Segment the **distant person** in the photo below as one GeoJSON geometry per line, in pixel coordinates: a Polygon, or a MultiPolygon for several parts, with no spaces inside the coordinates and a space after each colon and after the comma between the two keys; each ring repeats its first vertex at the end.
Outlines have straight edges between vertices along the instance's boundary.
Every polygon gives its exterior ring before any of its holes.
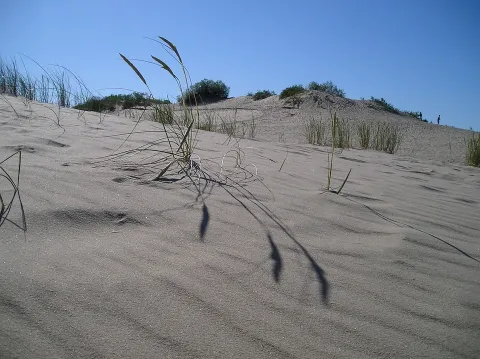
{"type": "Polygon", "coordinates": [[[437,119],[437,124],[440,124],[440,114],[437,119]]]}
{"type": "Polygon", "coordinates": [[[419,116],[420,119],[421,121],[423,116],[421,111],[419,115],[419,116]]]}

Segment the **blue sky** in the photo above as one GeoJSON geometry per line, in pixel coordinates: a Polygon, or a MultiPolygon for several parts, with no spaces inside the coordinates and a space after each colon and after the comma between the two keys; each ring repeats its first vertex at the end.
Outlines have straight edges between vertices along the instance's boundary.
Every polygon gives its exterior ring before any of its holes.
{"type": "MultiPolygon", "coordinates": [[[[195,82],[205,78],[223,81],[231,87],[230,96],[239,96],[261,89],[280,91],[290,85],[331,80],[346,92],[347,98],[382,97],[402,110],[422,111],[425,118],[433,121],[441,113],[443,124],[480,130],[480,117],[478,111],[480,93],[480,2],[473,0],[363,1],[359,0],[233,1],[224,0],[142,1],[114,1],[16,0],[3,2],[0,26],[0,55],[5,59],[25,53],[43,65],[60,64],[78,74],[91,89],[122,88],[144,91],[141,82],[120,58],[119,52],[130,58],[148,59],[150,54],[171,61],[160,45],[144,38],[162,35],[176,44],[195,82]]],[[[150,84],[155,96],[175,98],[178,92],[174,81],[158,68],[144,64],[138,64],[150,84]]],[[[29,71],[35,74],[35,65],[25,60],[29,71]]],[[[101,90],[102,95],[121,92],[117,90],[101,90]]]]}

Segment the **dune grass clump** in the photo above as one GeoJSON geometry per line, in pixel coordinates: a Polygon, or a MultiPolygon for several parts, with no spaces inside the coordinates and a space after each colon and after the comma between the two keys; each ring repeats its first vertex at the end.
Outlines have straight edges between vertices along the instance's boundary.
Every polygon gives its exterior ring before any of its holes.
{"type": "Polygon", "coordinates": [[[166,125],[170,125],[174,123],[174,114],[173,105],[171,104],[157,104],[153,106],[152,115],[152,121],[166,125]]]}
{"type": "Polygon", "coordinates": [[[308,88],[309,90],[313,90],[326,92],[332,95],[337,96],[344,98],[345,96],[345,91],[336,86],[332,81],[328,81],[321,84],[318,83],[314,81],[313,81],[309,83],[308,88]]]}
{"type": "Polygon", "coordinates": [[[401,143],[403,135],[398,125],[390,124],[386,122],[380,122],[375,125],[373,131],[373,136],[371,148],[377,151],[382,151],[387,153],[392,154],[396,153],[401,143]]]}
{"type": "Polygon", "coordinates": [[[0,95],[9,95],[23,98],[23,102],[27,106],[29,101],[36,101],[42,103],[49,103],[58,105],[56,110],[46,106],[44,107],[53,112],[57,119],[56,124],[60,126],[61,115],[60,108],[65,107],[71,107],[83,102],[94,96],[91,92],[77,75],[63,66],[55,65],[50,66],[54,68],[45,68],[34,60],[24,55],[41,69],[43,73],[39,78],[34,78],[30,76],[23,61],[22,62],[24,72],[21,72],[14,57],[9,63],[0,58],[0,95]]]}
{"type": "Polygon", "coordinates": [[[338,119],[337,117],[336,124],[336,128],[334,140],[335,144],[335,147],[345,149],[351,148],[352,146],[351,135],[350,124],[348,120],[344,119],[338,119]]]}
{"type": "Polygon", "coordinates": [[[475,132],[472,132],[472,136],[467,142],[467,146],[466,161],[467,165],[476,167],[480,167],[480,134],[477,134],[477,136],[475,136],[475,132]]]}
{"type": "Polygon", "coordinates": [[[323,122],[321,118],[311,117],[309,121],[305,125],[305,134],[307,143],[314,145],[326,145],[326,139],[327,125],[323,122]]]}
{"type": "Polygon", "coordinates": [[[219,80],[216,81],[207,79],[204,79],[192,85],[185,91],[177,97],[177,102],[181,104],[194,105],[198,103],[211,103],[216,102],[227,99],[229,94],[230,88],[223,81],[219,80]]]}
{"type": "Polygon", "coordinates": [[[360,147],[363,149],[367,149],[370,148],[371,135],[372,131],[371,129],[371,125],[365,121],[362,121],[361,123],[357,125],[357,132],[359,140],[360,147]]]}
{"type": "MultiPolygon", "coordinates": [[[[159,167],[160,169],[154,180],[159,180],[163,178],[166,173],[177,165],[185,174],[196,163],[190,159],[196,146],[196,132],[193,127],[195,123],[199,124],[200,117],[195,95],[196,91],[190,89],[192,85],[189,74],[175,45],[165,38],[160,36],[158,40],[153,40],[160,44],[174,59],[180,66],[183,79],[183,83],[170,67],[162,60],[155,56],[151,55],[154,62],[149,62],[159,66],[164,70],[175,80],[180,91],[180,97],[182,108],[182,114],[177,116],[174,112],[173,120],[167,129],[167,123],[162,123],[164,137],[159,139],[153,143],[148,145],[149,148],[155,145],[165,144],[168,148],[156,151],[161,158],[150,159],[151,168],[155,168],[159,167]],[[193,108],[189,105],[195,104],[193,108]]],[[[153,97],[149,85],[145,78],[135,65],[124,55],[120,54],[121,57],[136,74],[147,88],[152,99],[153,97]]],[[[147,148],[142,147],[114,155],[117,156],[143,152],[147,148]]],[[[165,106],[156,104],[156,106],[165,106]]]]}
{"type": "Polygon", "coordinates": [[[282,91],[279,96],[280,99],[285,99],[296,95],[300,95],[302,93],[306,91],[303,85],[295,85],[288,87],[283,90],[282,91]]]}
{"type": "Polygon", "coordinates": [[[215,132],[217,129],[217,121],[219,117],[215,110],[211,109],[212,110],[206,110],[203,114],[203,119],[199,122],[198,127],[198,129],[211,132],[215,132]]]}

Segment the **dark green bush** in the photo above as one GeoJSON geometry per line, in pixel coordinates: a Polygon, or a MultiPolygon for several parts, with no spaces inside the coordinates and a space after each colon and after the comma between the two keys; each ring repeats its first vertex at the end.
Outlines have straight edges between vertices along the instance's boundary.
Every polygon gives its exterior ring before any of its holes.
{"type": "Polygon", "coordinates": [[[277,94],[273,91],[267,90],[261,90],[263,91],[258,91],[254,94],[252,96],[255,101],[265,99],[272,96],[276,95],[277,94]]]}
{"type": "Polygon", "coordinates": [[[387,102],[384,98],[381,98],[379,99],[372,96],[371,97],[371,101],[375,103],[375,104],[379,106],[384,110],[391,113],[400,114],[400,110],[396,108],[391,104],[387,102]]]}
{"type": "Polygon", "coordinates": [[[74,106],[75,109],[98,112],[109,111],[114,111],[118,105],[123,109],[129,109],[135,107],[141,107],[150,106],[156,104],[169,104],[170,100],[153,99],[144,93],[133,92],[132,94],[119,94],[115,95],[113,94],[102,98],[98,97],[92,97],[88,99],[83,103],[74,106]]]}
{"type": "Polygon", "coordinates": [[[280,94],[279,98],[282,99],[283,99],[296,95],[298,95],[304,92],[305,90],[306,89],[302,86],[304,85],[294,85],[284,89],[280,94]]]}
{"type": "MultiPolygon", "coordinates": [[[[207,103],[216,102],[222,100],[227,99],[229,94],[230,88],[224,82],[220,80],[216,81],[205,79],[192,85],[189,90],[184,93],[184,100],[187,105],[193,105],[196,103],[207,103]]],[[[181,95],[177,97],[177,102],[181,103],[183,99],[182,99],[181,95]]]]}
{"type": "Polygon", "coordinates": [[[323,91],[335,96],[344,97],[345,97],[345,92],[344,90],[337,87],[332,81],[328,81],[321,84],[317,84],[319,83],[313,81],[308,85],[308,89],[311,90],[323,91]]]}

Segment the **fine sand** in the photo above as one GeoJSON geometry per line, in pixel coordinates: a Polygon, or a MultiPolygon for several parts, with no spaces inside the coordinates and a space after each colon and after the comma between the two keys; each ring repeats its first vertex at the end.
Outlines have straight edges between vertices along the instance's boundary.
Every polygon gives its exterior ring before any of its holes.
{"type": "MultiPolygon", "coordinates": [[[[351,174],[340,196],[326,192],[328,148],[302,144],[302,129],[292,124],[310,116],[309,108],[286,109],[276,104],[277,98],[264,100],[262,106],[244,99],[227,100],[243,102],[245,121],[256,112],[258,131],[255,140],[244,139],[237,143],[242,168],[236,168],[235,141],[226,142],[225,134],[199,131],[196,154],[201,158],[202,169],[221,183],[171,175],[171,181],[151,181],[160,165],[140,166],[138,157],[100,160],[116,151],[136,123],[133,118],[93,114],[62,108],[58,127],[55,106],[33,103],[25,105],[19,97],[0,100],[0,161],[22,148],[20,187],[28,228],[26,234],[8,221],[0,228],[0,358],[428,358],[480,358],[480,169],[463,166],[465,131],[413,121],[410,131],[397,155],[354,149],[339,152],[334,159],[333,186],[338,187],[351,168],[351,174]],[[228,151],[223,170],[219,166],[228,151]]],[[[140,146],[158,138],[161,125],[143,120],[118,152],[140,146]]],[[[21,226],[20,202],[16,198],[8,219],[21,226]]],[[[15,180],[18,155],[1,165],[15,180]]],[[[13,193],[4,177],[0,177],[0,193],[7,202],[13,193]]],[[[371,112],[372,121],[383,114],[359,106],[357,119],[371,112]]]]}

